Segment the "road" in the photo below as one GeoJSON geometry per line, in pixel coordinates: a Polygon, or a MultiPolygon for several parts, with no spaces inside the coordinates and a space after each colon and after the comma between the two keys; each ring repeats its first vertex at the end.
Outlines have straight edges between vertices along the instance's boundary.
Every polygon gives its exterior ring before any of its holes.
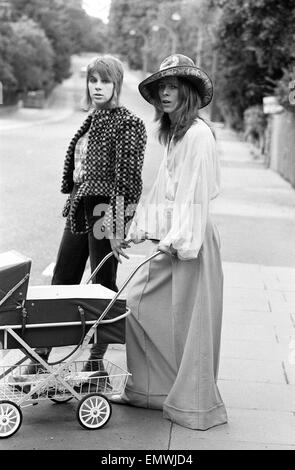
{"type": "MultiPolygon", "coordinates": [[[[81,109],[80,104],[84,89],[84,79],[79,76],[80,67],[89,61],[89,55],[74,58],[73,67],[73,76],[56,89],[50,107],[44,110],[20,110],[13,124],[5,126],[5,119],[1,116],[1,148],[0,165],[1,169],[0,192],[0,252],[15,249],[30,257],[33,261],[30,281],[32,285],[49,283],[51,271],[56,255],[64,224],[61,212],[66,197],[60,193],[60,186],[64,157],[70,140],[86,116],[81,109]]],[[[224,261],[281,266],[295,266],[295,250],[293,241],[295,237],[295,193],[291,187],[276,174],[264,168],[261,162],[252,161],[245,145],[232,138],[228,139],[223,133],[218,131],[218,143],[222,161],[222,176],[223,186],[221,196],[213,205],[214,218],[221,233],[222,245],[222,256],[224,261]]],[[[149,136],[143,174],[144,192],[148,191],[154,179],[162,154],[161,149],[155,137],[155,127],[152,107],[143,100],[137,91],[137,85],[141,77],[139,73],[134,74],[126,70],[125,84],[123,89],[122,102],[145,120],[149,136]]],[[[132,248],[131,253],[146,253],[146,244],[132,248]]]]}

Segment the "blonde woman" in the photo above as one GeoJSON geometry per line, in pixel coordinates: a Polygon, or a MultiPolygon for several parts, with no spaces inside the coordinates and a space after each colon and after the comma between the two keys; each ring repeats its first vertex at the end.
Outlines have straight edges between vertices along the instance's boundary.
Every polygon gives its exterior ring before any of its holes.
{"type": "MultiPolygon", "coordinates": [[[[52,284],[80,284],[89,257],[92,272],[107,253],[113,250],[114,256],[109,259],[95,277],[93,281],[117,292],[116,278],[118,261],[121,255],[126,256],[122,249],[128,246],[125,240],[125,228],[132,218],[132,212],[126,212],[126,208],[137,204],[142,190],[142,181],[141,177],[146,141],[146,132],[143,121],[119,103],[123,80],[123,65],[116,57],[105,55],[96,58],[87,66],[86,85],[86,103],[91,112],[71,141],[65,159],[62,183],[62,193],[70,193],[63,212],[66,222],[56,261],[52,284]]],[[[92,349],[84,370],[99,370],[100,364],[98,360],[102,358],[107,348],[107,344],[95,344],[92,349]]],[[[48,359],[50,348],[37,350],[44,360],[48,359]]],[[[28,366],[28,372],[34,373],[35,367],[28,366]]]]}

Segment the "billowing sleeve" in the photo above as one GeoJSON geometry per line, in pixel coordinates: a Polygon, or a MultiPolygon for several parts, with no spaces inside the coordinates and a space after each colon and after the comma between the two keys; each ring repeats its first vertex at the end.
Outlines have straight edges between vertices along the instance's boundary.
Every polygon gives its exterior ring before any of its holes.
{"type": "Polygon", "coordinates": [[[146,195],[142,195],[137,207],[135,215],[130,226],[127,238],[132,240],[135,244],[148,238],[158,239],[159,226],[158,221],[159,212],[162,213],[158,209],[159,205],[159,201],[162,202],[165,184],[165,179],[164,175],[165,169],[165,161],[163,159],[159,166],[157,174],[155,177],[154,182],[149,191],[146,195]]]}
{"type": "Polygon", "coordinates": [[[184,147],[183,163],[173,203],[171,227],[167,234],[160,242],[159,247],[165,250],[175,249],[179,259],[186,260],[197,258],[198,254],[203,242],[208,217],[210,200],[218,194],[219,188],[219,166],[217,160],[216,143],[211,131],[208,126],[204,125],[189,130],[184,147]]]}
{"type": "Polygon", "coordinates": [[[147,137],[144,123],[138,118],[127,119],[118,127],[115,152],[115,180],[110,199],[109,208],[105,215],[104,221],[104,225],[113,236],[119,238],[124,238],[126,235],[126,229],[133,216],[142,191],[142,170],[147,137]]]}

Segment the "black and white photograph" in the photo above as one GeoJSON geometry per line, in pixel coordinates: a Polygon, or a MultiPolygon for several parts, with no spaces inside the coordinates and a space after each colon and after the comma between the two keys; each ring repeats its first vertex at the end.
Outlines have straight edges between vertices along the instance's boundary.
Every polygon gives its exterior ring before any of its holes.
{"type": "Polygon", "coordinates": [[[209,451],[295,450],[295,10],[295,0],[0,0],[0,451],[79,451],[85,460],[88,452],[96,464],[135,467],[142,465],[194,466],[209,451]]]}

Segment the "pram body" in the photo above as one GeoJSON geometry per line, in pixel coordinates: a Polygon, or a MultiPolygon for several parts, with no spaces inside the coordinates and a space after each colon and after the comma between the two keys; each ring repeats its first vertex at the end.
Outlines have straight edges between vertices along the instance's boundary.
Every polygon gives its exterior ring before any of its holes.
{"type": "MultiPolygon", "coordinates": [[[[68,346],[78,344],[81,338],[81,319],[78,306],[85,311],[86,332],[90,327],[92,322],[96,321],[106,308],[115,293],[101,285],[97,284],[29,286],[29,278],[31,266],[31,260],[13,250],[0,255],[0,325],[8,325],[22,332],[22,337],[31,348],[46,347],[68,346]],[[11,295],[7,296],[10,291],[11,295]]],[[[113,322],[103,322],[90,341],[97,341],[110,344],[115,343],[125,344],[125,322],[123,318],[113,322]]],[[[108,313],[106,320],[115,320],[126,312],[126,301],[118,298],[108,313]]],[[[7,330],[3,328],[0,332],[0,349],[12,349],[19,348],[19,342],[14,338],[7,334],[7,330]]]]}

